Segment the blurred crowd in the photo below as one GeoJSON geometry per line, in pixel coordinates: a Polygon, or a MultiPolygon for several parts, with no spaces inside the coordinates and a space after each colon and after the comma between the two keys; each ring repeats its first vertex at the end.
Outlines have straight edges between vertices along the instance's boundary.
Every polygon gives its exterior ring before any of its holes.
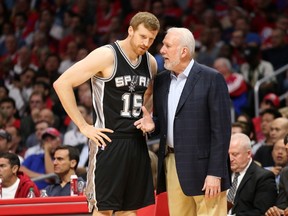
{"type": "MultiPolygon", "coordinates": [[[[88,157],[87,138],[82,135],[63,109],[53,89],[52,84],[66,69],[89,54],[93,49],[125,37],[130,18],[139,11],[149,11],[156,15],[161,23],[161,29],[150,51],[156,58],[159,72],[164,69],[163,60],[159,52],[166,29],[172,26],[182,26],[188,28],[193,32],[196,42],[196,54],[195,59],[200,63],[213,67],[223,74],[226,80],[234,109],[237,115],[245,114],[252,118],[256,117],[254,111],[254,88],[257,81],[265,77],[269,77],[278,69],[288,64],[288,4],[287,0],[174,0],[43,0],[0,0],[0,128],[4,128],[11,136],[9,140],[9,150],[20,155],[24,160],[33,154],[48,152],[53,155],[53,147],[44,147],[42,133],[48,128],[53,128],[60,132],[49,134],[53,137],[62,138],[58,142],[78,147],[80,154],[79,166],[84,173],[88,157]]],[[[279,101],[279,96],[288,90],[288,73],[283,73],[264,82],[260,87],[259,98],[263,103],[270,103],[277,108],[285,108],[287,101],[279,101]]],[[[90,87],[89,83],[85,83],[75,89],[79,109],[87,121],[92,123],[92,108],[90,87]]]]}

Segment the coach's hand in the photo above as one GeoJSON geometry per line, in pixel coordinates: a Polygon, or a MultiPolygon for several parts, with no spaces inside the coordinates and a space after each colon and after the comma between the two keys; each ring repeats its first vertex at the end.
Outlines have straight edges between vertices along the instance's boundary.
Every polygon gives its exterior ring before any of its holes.
{"type": "Polygon", "coordinates": [[[208,198],[213,198],[217,196],[221,191],[221,178],[215,177],[216,176],[207,175],[207,176],[205,180],[204,187],[203,185],[202,191],[205,191],[205,197],[208,198]]]}

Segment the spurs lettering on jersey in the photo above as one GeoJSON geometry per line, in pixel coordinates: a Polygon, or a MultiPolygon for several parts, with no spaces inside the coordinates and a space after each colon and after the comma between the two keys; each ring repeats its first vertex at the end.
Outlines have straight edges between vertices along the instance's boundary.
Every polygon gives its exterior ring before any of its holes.
{"type": "Polygon", "coordinates": [[[128,86],[129,90],[129,92],[125,93],[122,95],[123,107],[120,114],[124,117],[131,117],[131,114],[133,117],[137,117],[140,115],[143,102],[143,100],[142,95],[134,93],[137,86],[139,86],[148,87],[150,80],[150,79],[144,76],[135,76],[128,75],[124,76],[116,77],[115,80],[116,87],[123,87],[128,86]]]}
{"type": "Polygon", "coordinates": [[[128,76],[124,76],[116,77],[115,80],[116,87],[120,87],[129,86],[129,91],[131,92],[135,91],[135,87],[138,85],[141,86],[148,87],[150,80],[150,79],[144,76],[136,76],[126,75],[128,76]]]}

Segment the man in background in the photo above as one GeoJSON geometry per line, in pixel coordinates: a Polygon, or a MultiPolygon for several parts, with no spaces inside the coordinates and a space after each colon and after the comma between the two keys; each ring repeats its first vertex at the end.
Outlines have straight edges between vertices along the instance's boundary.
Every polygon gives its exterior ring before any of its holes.
{"type": "Polygon", "coordinates": [[[25,198],[26,198],[29,192],[30,188],[33,188],[36,197],[39,197],[40,193],[35,183],[32,181],[30,179],[27,175],[20,171],[19,170],[20,166],[20,162],[19,158],[16,154],[7,152],[1,152],[0,155],[0,177],[2,180],[2,199],[25,198]]]}
{"type": "Polygon", "coordinates": [[[4,153],[9,151],[9,143],[11,140],[11,136],[6,130],[2,129],[0,129],[0,153],[4,153]]]}
{"type": "MultiPolygon", "coordinates": [[[[275,206],[270,207],[267,211],[266,210],[265,216],[280,216],[285,215],[283,216],[288,216],[288,180],[287,182],[288,176],[288,167],[285,167],[282,171],[280,175],[279,190],[278,196],[277,199],[275,206]]],[[[288,139],[288,134],[286,134],[286,135],[284,138],[284,142],[287,152],[288,150],[288,145],[287,147],[288,139]]]]}
{"type": "MultiPolygon", "coordinates": [[[[157,193],[167,191],[170,216],[189,215],[223,215],[227,213],[227,206],[226,191],[230,185],[228,158],[229,139],[231,135],[230,98],[226,82],[222,75],[214,69],[200,64],[193,59],[195,51],[195,42],[193,34],[187,29],[173,27],[168,30],[163,42],[160,52],[164,59],[164,66],[166,70],[157,75],[154,82],[153,101],[153,116],[155,123],[155,133],[160,135],[160,145],[158,153],[158,176],[157,193]]],[[[150,115],[143,107],[144,114],[143,118],[135,122],[136,126],[144,132],[150,132],[154,129],[154,125],[150,115]]]]}
{"type": "MultiPolygon", "coordinates": [[[[30,178],[34,178],[44,176],[42,175],[47,174],[54,173],[53,165],[53,161],[52,161],[54,153],[57,147],[61,145],[62,144],[61,135],[59,131],[55,128],[49,127],[43,132],[42,136],[42,140],[41,144],[43,149],[44,149],[44,153],[33,154],[26,158],[22,164],[20,170],[27,174],[30,178]]],[[[40,181],[36,181],[36,183],[39,189],[42,189],[46,187],[46,186],[50,184],[50,182],[46,180],[38,180],[40,181]]]]}
{"type": "Polygon", "coordinates": [[[273,145],[280,139],[283,139],[287,133],[288,129],[288,119],[284,117],[280,117],[275,119],[271,122],[269,133],[269,138],[271,143],[266,145],[262,145],[257,151],[253,159],[258,162],[264,167],[270,166],[274,166],[274,162],[272,156],[273,145]]]}
{"type": "MultiPolygon", "coordinates": [[[[71,175],[76,175],[76,173],[75,173],[79,160],[79,150],[75,147],[66,145],[64,146],[60,146],[56,148],[54,155],[54,159],[53,163],[54,167],[54,172],[59,178],[59,182],[56,183],[48,186],[45,188],[48,196],[70,196],[70,179],[71,175]]],[[[84,185],[84,182],[82,178],[78,178],[78,184],[81,180],[82,181],[84,185]]]]}
{"type": "Polygon", "coordinates": [[[230,163],[232,174],[232,185],[228,192],[227,198],[229,206],[233,206],[228,213],[233,215],[242,216],[262,215],[266,212],[269,207],[274,205],[277,195],[277,190],[275,181],[275,177],[273,173],[265,169],[254,163],[252,159],[251,146],[251,142],[250,138],[246,135],[241,133],[236,133],[231,136],[230,146],[229,149],[230,163]]]}

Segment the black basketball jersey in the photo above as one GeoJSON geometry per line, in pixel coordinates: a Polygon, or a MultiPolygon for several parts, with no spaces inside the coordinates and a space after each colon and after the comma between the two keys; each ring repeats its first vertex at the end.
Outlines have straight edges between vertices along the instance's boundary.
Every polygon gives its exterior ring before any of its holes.
{"type": "Polygon", "coordinates": [[[117,42],[116,42],[107,46],[113,50],[115,58],[114,61],[114,69],[112,75],[109,79],[106,79],[95,76],[91,78],[92,88],[92,98],[95,115],[95,127],[100,128],[108,128],[114,130],[114,134],[122,134],[139,133],[140,131],[134,126],[134,122],[142,116],[141,106],[143,106],[144,94],[151,80],[152,76],[149,60],[148,52],[142,56],[139,56],[138,62],[135,66],[130,62],[117,42]]]}

